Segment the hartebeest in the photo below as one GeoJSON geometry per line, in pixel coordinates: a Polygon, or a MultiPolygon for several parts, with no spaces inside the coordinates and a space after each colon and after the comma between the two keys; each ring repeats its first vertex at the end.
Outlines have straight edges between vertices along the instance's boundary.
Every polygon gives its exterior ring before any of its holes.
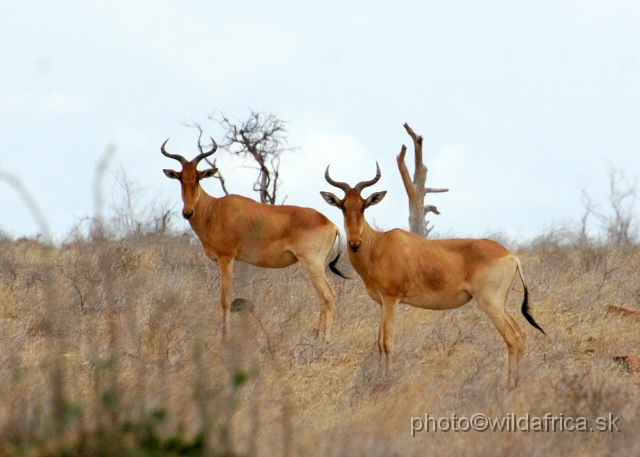
{"type": "Polygon", "coordinates": [[[329,342],[336,294],[325,276],[325,265],[337,237],[339,242],[337,256],[328,265],[334,273],[344,277],[335,266],[341,252],[341,235],[337,226],[316,210],[294,206],[262,204],[239,195],[230,195],[220,198],[216,198],[206,193],[200,185],[201,180],[215,175],[217,168],[197,170],[198,163],[215,152],[218,148],[214,140],[211,152],[202,152],[190,161],[179,155],[168,153],[165,148],[168,139],[161,145],[161,153],[165,156],[179,161],[182,166],[182,171],[167,169],[163,170],[167,177],[179,180],[182,190],[183,214],[200,240],[207,256],[218,263],[220,272],[223,340],[227,337],[229,316],[233,290],[233,265],[235,260],[266,268],[285,268],[299,261],[306,271],[323,302],[318,330],[324,326],[324,341],[329,342]]]}
{"type": "Polygon", "coordinates": [[[428,240],[401,229],[380,232],[371,228],[365,219],[364,212],[367,208],[380,202],[386,196],[386,191],[376,192],[365,199],[361,195],[362,190],[377,183],[381,176],[380,169],[377,164],[377,174],[372,180],[360,182],[353,188],[346,183],[332,180],[327,166],[325,176],[326,182],[346,192],[343,200],[328,192],[320,192],[326,202],[342,210],[347,238],[349,260],[364,282],[368,295],[381,306],[381,318],[378,337],[378,347],[381,355],[385,354],[387,369],[393,348],[396,304],[403,303],[425,309],[444,310],[460,307],[475,298],[480,307],[490,318],[506,342],[509,356],[508,385],[511,389],[517,384],[516,370],[518,363],[523,356],[525,335],[519,324],[509,313],[507,307],[507,295],[516,275],[520,276],[524,289],[524,298],[521,309],[524,316],[530,324],[544,333],[528,312],[528,293],[519,259],[496,241],[485,239],[452,239],[428,240]]]}

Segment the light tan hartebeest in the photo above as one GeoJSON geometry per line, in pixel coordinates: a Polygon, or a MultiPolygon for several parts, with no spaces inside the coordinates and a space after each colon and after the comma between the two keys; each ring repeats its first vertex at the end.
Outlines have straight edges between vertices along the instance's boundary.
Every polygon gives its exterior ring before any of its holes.
{"type": "Polygon", "coordinates": [[[220,273],[223,334],[223,340],[227,338],[229,316],[233,290],[233,265],[235,260],[266,268],[285,268],[299,261],[306,271],[323,302],[318,330],[322,331],[324,325],[324,339],[327,343],[330,338],[334,303],[337,295],[325,276],[325,264],[338,237],[338,256],[328,264],[334,273],[344,277],[335,266],[341,251],[341,237],[339,229],[326,217],[314,209],[287,205],[268,205],[237,195],[230,195],[220,198],[216,198],[206,193],[199,184],[201,180],[215,175],[217,168],[197,170],[198,162],[216,152],[217,146],[214,139],[211,152],[203,152],[190,161],[179,155],[169,153],[165,150],[166,140],[161,147],[162,154],[180,162],[182,170],[178,171],[167,169],[163,170],[167,177],[178,180],[181,184],[183,205],[182,215],[189,223],[201,242],[207,256],[212,260],[218,262],[220,273]]]}
{"type": "Polygon", "coordinates": [[[475,298],[481,308],[490,318],[506,342],[509,358],[508,387],[513,388],[517,383],[516,368],[524,353],[525,334],[521,327],[509,313],[507,307],[507,295],[513,281],[518,273],[524,287],[524,298],[521,309],[524,316],[530,324],[544,333],[528,312],[528,293],[519,259],[498,243],[487,239],[452,239],[428,240],[401,229],[379,232],[370,227],[364,216],[365,209],[380,202],[387,191],[374,193],[365,199],[360,195],[363,189],[376,183],[381,177],[378,165],[375,179],[358,183],[354,188],[345,183],[331,180],[328,166],[325,173],[326,182],[346,192],[343,200],[328,192],[320,192],[326,202],[342,210],[347,238],[349,259],[364,283],[370,297],[381,306],[381,317],[378,339],[379,352],[385,354],[387,369],[393,348],[396,304],[403,303],[426,309],[445,310],[460,307],[475,298]]]}

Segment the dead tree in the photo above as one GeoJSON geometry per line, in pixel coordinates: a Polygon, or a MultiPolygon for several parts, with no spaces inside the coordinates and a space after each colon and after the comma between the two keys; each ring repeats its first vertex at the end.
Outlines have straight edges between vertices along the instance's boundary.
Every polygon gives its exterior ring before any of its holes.
{"type": "Polygon", "coordinates": [[[400,153],[397,157],[398,166],[409,200],[409,223],[410,231],[422,237],[427,237],[433,228],[429,228],[426,217],[429,212],[440,214],[436,206],[432,205],[425,205],[424,198],[427,193],[437,193],[448,192],[449,188],[430,188],[426,187],[427,172],[428,170],[423,161],[422,145],[423,137],[415,133],[409,125],[405,122],[404,127],[413,140],[415,152],[415,168],[413,180],[410,179],[409,173],[404,161],[407,148],[403,143],[400,153]]]}
{"type": "Polygon", "coordinates": [[[259,192],[261,203],[276,204],[277,191],[281,183],[279,172],[280,155],[291,148],[285,147],[287,143],[286,138],[285,122],[279,119],[272,114],[267,115],[251,111],[248,119],[235,124],[222,114],[218,121],[226,130],[226,134],[221,146],[233,155],[245,158],[250,156],[255,162],[255,167],[258,171],[258,176],[254,184],[254,190],[259,192]]]}

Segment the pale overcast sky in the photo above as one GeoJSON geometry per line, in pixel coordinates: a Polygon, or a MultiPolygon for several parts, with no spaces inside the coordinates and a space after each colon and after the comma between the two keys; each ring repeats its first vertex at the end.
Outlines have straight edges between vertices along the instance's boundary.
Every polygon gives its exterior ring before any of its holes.
{"type": "MultiPolygon", "coordinates": [[[[56,237],[62,238],[72,226],[93,211],[91,188],[95,166],[108,144],[116,144],[117,152],[105,183],[105,196],[109,205],[118,168],[144,192],[143,201],[166,201],[178,212],[181,208],[179,185],[163,176],[162,169],[177,165],[159,153],[161,142],[170,137],[169,151],[194,157],[197,132],[181,124],[193,120],[202,124],[206,135],[221,140],[222,130],[207,115],[221,112],[233,120],[246,118],[250,110],[272,113],[287,122],[289,144],[300,149],[282,157],[282,195],[288,204],[315,207],[342,227],[341,213],[321,200],[319,190],[339,191],[325,183],[322,173],[329,163],[334,179],[353,183],[374,177],[376,160],[381,164],[382,180],[368,191],[389,190],[384,201],[367,212],[368,220],[385,229],[408,226],[407,202],[395,160],[402,144],[412,142],[401,125],[406,122],[423,135],[429,187],[450,187],[450,193],[427,196],[443,214],[430,217],[439,236],[480,236],[500,231],[512,238],[532,238],[552,224],[580,217],[582,188],[605,210],[611,167],[623,169],[631,183],[640,173],[640,2],[571,1],[527,2],[340,1],[310,2],[128,1],[59,1],[3,2],[0,18],[0,170],[18,176],[37,199],[56,237]]],[[[33,236],[39,229],[13,187],[0,181],[0,229],[14,236],[33,236]]],[[[251,188],[251,176],[219,151],[219,165],[232,192],[258,198],[251,188]]],[[[216,180],[207,180],[203,187],[214,196],[223,195],[216,180]]],[[[189,228],[180,218],[177,227],[189,228]]]]}

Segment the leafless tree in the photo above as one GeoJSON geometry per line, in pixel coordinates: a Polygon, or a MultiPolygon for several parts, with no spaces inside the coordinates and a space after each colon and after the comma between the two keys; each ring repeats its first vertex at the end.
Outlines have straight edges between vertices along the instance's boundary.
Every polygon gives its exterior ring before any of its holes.
{"type": "Polygon", "coordinates": [[[628,184],[625,188],[620,188],[622,181],[624,185],[625,174],[622,170],[613,168],[610,172],[610,187],[609,202],[612,210],[612,214],[608,214],[597,213],[596,215],[603,225],[608,241],[613,244],[624,244],[632,242],[635,236],[634,230],[637,222],[637,216],[634,210],[635,203],[637,196],[637,183],[628,184]]]}
{"type": "Polygon", "coordinates": [[[580,225],[578,235],[578,243],[581,245],[585,245],[589,243],[588,224],[588,220],[590,216],[594,214],[595,210],[595,205],[592,199],[588,193],[583,188],[581,196],[581,201],[584,208],[584,212],[582,216],[580,221],[580,225]]]}
{"type": "MultiPolygon", "coordinates": [[[[261,203],[276,204],[277,191],[281,183],[279,172],[280,156],[283,152],[293,149],[287,147],[285,123],[272,114],[268,115],[250,110],[250,116],[245,120],[234,123],[222,114],[217,120],[226,131],[225,137],[220,146],[232,154],[244,158],[249,157],[254,160],[254,165],[258,172],[258,176],[254,184],[254,190],[259,192],[261,203]]],[[[209,117],[213,119],[213,115],[209,117]]]]}
{"type": "Polygon", "coordinates": [[[398,166],[409,200],[409,223],[410,231],[422,237],[427,237],[433,228],[428,228],[428,222],[425,218],[429,212],[440,214],[436,206],[432,205],[425,205],[424,198],[427,193],[437,193],[448,192],[449,188],[430,188],[426,187],[427,172],[428,170],[423,161],[422,145],[423,137],[415,133],[409,125],[405,122],[404,127],[413,140],[415,153],[415,168],[413,180],[411,180],[409,173],[404,161],[407,148],[403,143],[400,154],[397,157],[398,166]]]}

